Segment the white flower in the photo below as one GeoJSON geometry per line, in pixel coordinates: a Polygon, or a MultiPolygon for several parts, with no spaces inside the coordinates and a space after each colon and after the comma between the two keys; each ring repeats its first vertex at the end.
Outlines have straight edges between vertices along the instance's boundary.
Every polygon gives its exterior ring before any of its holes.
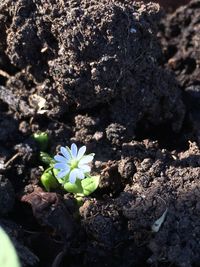
{"type": "Polygon", "coordinates": [[[70,150],[69,147],[61,147],[60,150],[61,155],[56,155],[54,158],[56,162],[54,166],[54,168],[59,170],[59,172],[57,175],[58,178],[65,178],[67,175],[69,178],[69,180],[73,185],[76,181],[76,179],[83,179],[85,178],[85,174],[89,173],[91,169],[89,165],[87,164],[89,163],[93,160],[94,156],[94,154],[84,155],[86,151],[86,146],[82,146],[78,151],[77,145],[73,143],[70,150]]]}

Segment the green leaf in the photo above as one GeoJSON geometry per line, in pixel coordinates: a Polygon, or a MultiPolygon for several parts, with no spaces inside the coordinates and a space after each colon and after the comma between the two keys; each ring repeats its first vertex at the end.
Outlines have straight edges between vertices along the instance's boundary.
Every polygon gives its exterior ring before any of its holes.
{"type": "Polygon", "coordinates": [[[54,160],[48,153],[44,152],[41,151],[40,154],[40,159],[44,164],[48,165],[52,165],[56,162],[54,160]]]}
{"type": "Polygon", "coordinates": [[[52,170],[52,168],[47,169],[42,175],[41,178],[41,182],[47,191],[50,191],[51,188],[54,189],[58,188],[59,185],[57,180],[54,176],[52,170]]]}
{"type": "Polygon", "coordinates": [[[14,247],[10,239],[4,230],[0,227],[0,266],[3,267],[20,267],[19,261],[14,247]]]}
{"type": "Polygon", "coordinates": [[[86,178],[81,181],[82,186],[83,190],[84,197],[85,196],[87,196],[94,192],[98,187],[100,180],[100,176],[93,176],[86,178]]]}
{"type": "Polygon", "coordinates": [[[77,179],[75,184],[69,183],[71,182],[66,182],[64,185],[64,189],[70,193],[78,194],[81,195],[85,195],[83,194],[83,190],[82,186],[81,181],[77,179]]]}
{"type": "Polygon", "coordinates": [[[64,189],[69,192],[72,193],[76,194],[80,196],[87,196],[94,192],[97,188],[99,184],[100,176],[91,176],[93,177],[88,177],[82,180],[77,179],[75,184],[68,182],[64,184],[64,189]]]}
{"type": "Polygon", "coordinates": [[[45,132],[38,132],[40,133],[35,133],[34,132],[33,137],[38,144],[39,147],[41,151],[45,151],[47,149],[49,140],[48,134],[45,132]]]}

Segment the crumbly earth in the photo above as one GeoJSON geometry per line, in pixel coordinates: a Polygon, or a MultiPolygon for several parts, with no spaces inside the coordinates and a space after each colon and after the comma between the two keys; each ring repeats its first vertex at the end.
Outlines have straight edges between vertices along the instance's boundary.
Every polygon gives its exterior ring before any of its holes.
{"type": "MultiPolygon", "coordinates": [[[[158,4],[134,3],[130,0],[102,1],[76,0],[65,1],[47,0],[3,0],[0,4],[0,142],[0,224],[12,238],[21,260],[22,266],[52,266],[56,267],[65,266],[75,267],[84,266],[131,266],[169,266],[182,267],[199,266],[199,196],[200,154],[197,137],[192,128],[185,132],[192,104],[198,96],[191,98],[191,105],[186,101],[183,84],[179,85],[170,71],[161,66],[163,58],[162,50],[156,35],[160,13],[158,4]],[[95,160],[92,166],[92,174],[100,174],[100,184],[98,190],[84,200],[84,204],[80,208],[71,194],[67,194],[61,189],[46,193],[40,182],[40,178],[43,170],[39,158],[39,147],[33,139],[32,134],[39,131],[47,131],[50,138],[48,153],[54,155],[60,145],[70,145],[73,141],[79,146],[85,144],[88,152],[95,152],[95,160]],[[167,214],[158,232],[152,232],[152,226],[163,214],[167,209],[167,214]],[[189,136],[193,136],[193,142],[187,140],[189,136]]],[[[194,1],[188,7],[195,9],[194,1]]]]}
{"type": "MultiPolygon", "coordinates": [[[[176,266],[199,266],[200,256],[198,247],[199,241],[199,199],[200,151],[196,143],[189,143],[189,149],[184,152],[170,152],[165,149],[159,149],[158,143],[145,140],[142,142],[135,141],[122,144],[121,158],[118,162],[119,171],[121,168],[121,163],[126,159],[132,160],[132,162],[136,167],[134,175],[130,169],[125,167],[127,172],[121,175],[121,180],[128,180],[128,182],[122,192],[115,198],[108,198],[99,200],[93,199],[87,200],[80,209],[81,216],[85,219],[82,222],[89,239],[87,246],[94,248],[99,252],[94,255],[90,255],[89,265],[96,262],[98,257],[105,261],[108,256],[107,249],[109,249],[114,258],[109,258],[107,266],[143,266],[148,263],[151,266],[168,266],[172,263],[176,266]],[[162,216],[167,208],[167,215],[158,232],[153,232],[151,228],[155,221],[162,216]],[[120,255],[118,264],[114,262],[117,254],[120,255]],[[144,248],[149,249],[144,256],[142,253],[144,248]],[[130,174],[129,179],[127,177],[127,173],[130,174]]],[[[115,183],[117,184],[117,176],[115,176],[115,183]]]]}
{"type": "Polygon", "coordinates": [[[176,82],[168,72],[159,67],[158,60],[162,52],[155,37],[156,23],[159,17],[159,6],[155,4],[148,4],[132,3],[132,1],[119,1],[111,2],[107,0],[102,0],[98,3],[94,1],[69,1],[19,0],[15,2],[7,0],[0,5],[1,19],[6,26],[2,29],[5,37],[2,41],[3,55],[16,70],[16,74],[7,79],[5,88],[1,88],[0,98],[21,116],[29,117],[35,113],[42,113],[59,118],[66,113],[79,111],[83,112],[107,106],[107,123],[119,123],[127,129],[129,135],[133,136],[138,123],[143,122],[145,128],[167,122],[174,131],[180,131],[185,111],[180,95],[180,91],[176,82]]]}
{"type": "MultiPolygon", "coordinates": [[[[159,4],[160,6],[164,8],[167,12],[171,12],[178,8],[179,7],[183,5],[185,5],[191,1],[189,0],[175,0],[177,1],[171,0],[156,0],[152,2],[160,3],[159,4]]],[[[143,2],[147,3],[151,1],[149,0],[144,0],[143,2]]],[[[141,0],[136,0],[139,1],[141,0]]]]}
{"type": "Polygon", "coordinates": [[[165,58],[165,63],[168,69],[170,69],[175,73],[178,80],[184,92],[184,101],[188,108],[188,112],[187,116],[188,118],[190,131],[193,127],[193,137],[191,134],[190,138],[196,138],[200,144],[199,135],[200,137],[200,62],[200,25],[199,20],[200,6],[200,2],[197,0],[193,0],[186,6],[181,7],[172,14],[168,15],[164,18],[160,28],[160,34],[164,52],[165,58]]]}

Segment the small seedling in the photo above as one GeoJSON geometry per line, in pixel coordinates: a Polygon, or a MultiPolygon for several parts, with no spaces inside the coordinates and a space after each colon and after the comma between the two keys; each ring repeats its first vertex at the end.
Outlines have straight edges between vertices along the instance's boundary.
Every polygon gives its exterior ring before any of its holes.
{"type": "Polygon", "coordinates": [[[86,147],[82,146],[79,150],[75,144],[71,144],[71,148],[67,147],[61,147],[58,155],[56,155],[53,160],[47,153],[40,152],[40,156],[42,161],[48,163],[49,167],[43,174],[41,178],[42,183],[48,192],[52,188],[57,188],[59,183],[67,191],[76,195],[76,197],[87,196],[96,190],[99,184],[99,176],[91,176],[90,173],[91,169],[90,164],[94,158],[94,154],[85,155],[86,147]]]}

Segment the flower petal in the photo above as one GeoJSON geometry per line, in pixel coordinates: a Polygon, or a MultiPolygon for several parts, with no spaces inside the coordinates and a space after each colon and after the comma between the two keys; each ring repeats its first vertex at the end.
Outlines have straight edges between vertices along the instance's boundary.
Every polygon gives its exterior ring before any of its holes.
{"type": "Polygon", "coordinates": [[[69,182],[73,184],[75,183],[77,176],[77,169],[73,169],[70,173],[69,178],[69,182]]]}
{"type": "Polygon", "coordinates": [[[63,155],[67,160],[71,159],[71,156],[68,150],[66,149],[68,148],[62,147],[61,146],[61,150],[60,148],[62,155],[63,153],[63,155]]]}
{"type": "Polygon", "coordinates": [[[86,146],[82,146],[79,150],[77,156],[77,160],[81,159],[86,151],[86,146]]]}
{"type": "Polygon", "coordinates": [[[69,165],[68,165],[64,163],[56,163],[54,166],[54,168],[58,169],[63,170],[69,171],[70,169],[69,165]]]}
{"type": "Polygon", "coordinates": [[[77,156],[77,149],[78,151],[76,144],[73,143],[71,146],[71,153],[73,158],[76,158],[77,156]]]}
{"type": "Polygon", "coordinates": [[[69,172],[69,170],[64,170],[60,172],[56,175],[58,178],[62,178],[66,176],[69,172]]]}
{"type": "Polygon", "coordinates": [[[56,161],[64,163],[67,163],[68,161],[65,157],[58,155],[57,154],[54,158],[56,161]]]}
{"type": "Polygon", "coordinates": [[[83,156],[79,162],[81,164],[85,164],[91,162],[93,160],[94,156],[90,155],[86,155],[88,156],[83,156]]]}
{"type": "Polygon", "coordinates": [[[87,165],[84,165],[79,163],[78,166],[84,173],[87,173],[91,171],[91,167],[87,165]]]}
{"type": "Polygon", "coordinates": [[[77,178],[82,180],[83,178],[84,180],[85,176],[83,170],[79,169],[78,168],[77,174],[77,178]]]}

